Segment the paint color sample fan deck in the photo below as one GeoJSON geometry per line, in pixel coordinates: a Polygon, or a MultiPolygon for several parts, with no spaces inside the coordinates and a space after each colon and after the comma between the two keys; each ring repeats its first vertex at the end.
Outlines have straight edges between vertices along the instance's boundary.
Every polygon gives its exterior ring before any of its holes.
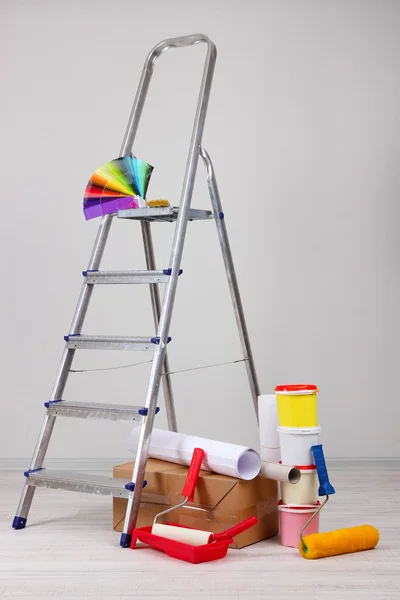
{"type": "Polygon", "coordinates": [[[84,213],[86,220],[132,208],[139,208],[144,201],[153,167],[144,161],[131,156],[127,156],[112,160],[95,171],[88,183],[85,192],[83,204],[84,213]]]}

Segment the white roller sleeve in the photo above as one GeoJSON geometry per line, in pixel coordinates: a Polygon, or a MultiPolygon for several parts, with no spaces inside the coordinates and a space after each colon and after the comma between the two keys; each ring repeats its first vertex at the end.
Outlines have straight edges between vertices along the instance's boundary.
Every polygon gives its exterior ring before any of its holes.
{"type": "Polygon", "coordinates": [[[198,546],[208,544],[214,535],[210,532],[180,527],[173,527],[175,526],[156,523],[152,528],[152,533],[155,535],[185,543],[194,546],[198,546]]]}
{"type": "Polygon", "coordinates": [[[279,462],[280,458],[280,440],[278,430],[278,418],[277,413],[276,398],[274,394],[269,394],[265,395],[259,395],[258,400],[259,426],[260,452],[262,461],[279,462]]]}
{"type": "MultiPolygon", "coordinates": [[[[261,462],[259,454],[253,449],[247,447],[169,431],[157,429],[153,429],[149,451],[150,457],[184,465],[190,464],[194,448],[199,447],[205,451],[205,458],[200,468],[229,476],[247,480],[251,480],[259,474],[261,462]]],[[[137,449],[140,431],[140,426],[133,429],[130,440],[129,450],[135,454],[137,449]]]]}

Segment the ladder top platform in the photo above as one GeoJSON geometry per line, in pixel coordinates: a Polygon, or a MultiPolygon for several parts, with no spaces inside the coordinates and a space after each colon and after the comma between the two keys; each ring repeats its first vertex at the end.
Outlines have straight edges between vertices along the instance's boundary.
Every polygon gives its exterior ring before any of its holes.
{"type": "MultiPolygon", "coordinates": [[[[176,221],[179,213],[179,207],[148,207],[144,208],[121,210],[116,213],[118,218],[160,222],[166,221],[171,222],[176,221]]],[[[190,209],[189,214],[189,221],[212,219],[214,216],[212,211],[199,209],[190,209]]]]}

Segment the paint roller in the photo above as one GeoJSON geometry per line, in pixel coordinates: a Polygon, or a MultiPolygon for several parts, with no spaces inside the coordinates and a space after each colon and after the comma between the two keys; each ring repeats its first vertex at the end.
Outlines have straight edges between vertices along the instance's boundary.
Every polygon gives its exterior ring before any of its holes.
{"type": "Polygon", "coordinates": [[[303,533],[309,524],[328,502],[329,496],[335,493],[335,491],[329,480],[322,445],[319,444],[311,447],[313,453],[320,485],[318,492],[319,496],[326,496],[324,501],[302,528],[300,534],[299,550],[302,556],[308,559],[315,559],[372,549],[376,546],[379,540],[379,533],[377,529],[370,525],[365,525],[341,529],[324,533],[311,534],[303,537],[303,533]]]}
{"type": "Polygon", "coordinates": [[[254,516],[250,517],[226,531],[216,534],[210,532],[175,526],[172,524],[157,523],[158,518],[186,505],[187,502],[192,502],[194,498],[194,494],[202,462],[205,454],[203,449],[195,447],[192,457],[184,486],[181,493],[184,499],[181,503],[157,514],[152,525],[152,534],[165,538],[181,542],[193,546],[198,546],[211,543],[215,541],[222,541],[239,534],[256,524],[257,520],[254,516]]]}
{"type": "Polygon", "coordinates": [[[200,448],[194,448],[185,483],[181,493],[184,498],[182,502],[157,514],[152,525],[152,534],[192,545],[201,545],[209,543],[211,539],[212,533],[193,529],[182,528],[167,524],[157,523],[158,518],[186,505],[188,502],[192,502],[194,498],[194,494],[202,462],[204,458],[204,450],[200,448]]]}

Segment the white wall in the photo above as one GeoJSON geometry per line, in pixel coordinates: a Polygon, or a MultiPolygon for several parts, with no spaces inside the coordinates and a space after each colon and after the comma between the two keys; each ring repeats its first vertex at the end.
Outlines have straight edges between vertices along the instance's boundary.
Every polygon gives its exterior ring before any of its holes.
{"type": "MultiPolygon", "coordinates": [[[[0,0],[1,87],[0,108],[2,184],[1,259],[2,362],[0,459],[30,457],[44,413],[42,403],[48,399],[81,283],[80,271],[86,267],[98,223],[84,221],[81,206],[86,181],[98,166],[117,156],[145,56],[153,45],[164,38],[202,31],[217,43],[219,54],[204,141],[215,163],[262,391],[271,391],[277,382],[316,382],[320,387],[320,419],[327,454],[332,457],[396,457],[400,456],[398,380],[399,349],[400,85],[400,4],[395,1],[210,1],[88,1],[0,0]]],[[[213,223],[192,223],[189,229],[171,334],[170,359],[176,369],[240,358],[240,349],[213,223]]],[[[137,155],[156,166],[149,195],[178,201],[205,48],[200,46],[172,52],[160,58],[135,148],[137,155]]],[[[173,376],[180,430],[242,443],[257,444],[257,434],[243,364],[173,376]]],[[[144,334],[153,332],[147,289],[96,289],[85,333],[144,334]]],[[[124,457],[129,423],[58,421],[49,457],[124,457]]],[[[145,367],[72,376],[64,397],[71,399],[142,403],[149,369],[145,367]]],[[[117,221],[104,260],[104,268],[144,268],[139,224],[117,221]]],[[[79,354],[75,367],[98,367],[143,361],[143,354],[87,353],[79,354]]],[[[166,266],[173,226],[154,226],[159,268],[166,266]]],[[[208,207],[206,188],[200,169],[193,205],[208,207]]],[[[157,422],[166,424],[162,413],[157,422]]]]}

